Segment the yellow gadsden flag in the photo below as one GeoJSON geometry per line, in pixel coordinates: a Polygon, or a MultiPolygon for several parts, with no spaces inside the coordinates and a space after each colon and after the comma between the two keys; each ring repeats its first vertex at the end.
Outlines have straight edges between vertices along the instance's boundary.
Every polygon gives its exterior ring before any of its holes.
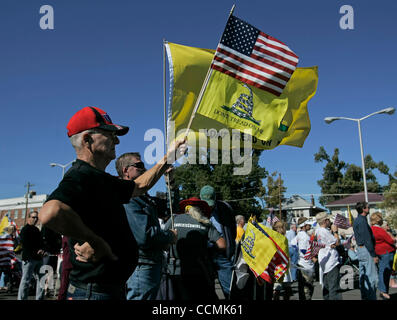
{"type": "Polygon", "coordinates": [[[354,219],[352,213],[350,209],[350,207],[348,204],[348,210],[349,222],[352,227],[353,227],[354,219]]]}
{"type": "MultiPolygon", "coordinates": [[[[286,145],[302,147],[311,127],[306,103],[315,95],[318,81],[317,67],[296,69],[280,97],[244,83],[223,73],[213,70],[197,112],[190,128],[196,132],[194,136],[189,138],[189,144],[192,139],[208,139],[221,130],[228,130],[232,138],[231,128],[237,129],[243,132],[247,129],[251,129],[253,140],[253,149],[272,149],[279,145],[286,145]]],[[[171,43],[167,43],[166,47],[170,69],[171,93],[168,120],[174,122],[176,135],[179,138],[187,127],[206,75],[214,55],[214,50],[196,48],[171,43]]]]}
{"type": "Polygon", "coordinates": [[[1,235],[4,231],[4,228],[8,227],[10,224],[10,222],[7,216],[4,216],[0,223],[0,233],[1,235]]]}
{"type": "Polygon", "coordinates": [[[289,262],[288,241],[285,236],[277,232],[258,223],[254,219],[249,219],[243,241],[241,243],[243,258],[256,275],[261,277],[270,283],[278,280],[284,275],[288,268],[289,262]]]}

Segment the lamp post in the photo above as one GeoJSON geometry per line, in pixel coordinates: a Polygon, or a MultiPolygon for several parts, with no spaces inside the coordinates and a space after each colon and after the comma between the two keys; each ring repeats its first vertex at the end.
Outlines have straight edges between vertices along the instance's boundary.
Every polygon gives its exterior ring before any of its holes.
{"type": "Polygon", "coordinates": [[[76,160],[72,160],[72,161],[64,165],[56,163],[50,163],[50,166],[53,167],[58,166],[62,168],[62,178],[63,178],[65,173],[65,169],[75,161],[76,160]]]}
{"type": "Polygon", "coordinates": [[[395,112],[395,108],[389,107],[370,114],[362,118],[358,119],[343,117],[328,117],[324,118],[324,121],[328,124],[329,124],[336,120],[349,120],[357,122],[358,126],[359,136],[361,155],[362,166],[363,178],[364,186],[365,200],[368,204],[368,195],[365,169],[364,156],[362,140],[361,127],[361,121],[362,121],[374,115],[379,114],[387,114],[391,115],[395,112]]]}

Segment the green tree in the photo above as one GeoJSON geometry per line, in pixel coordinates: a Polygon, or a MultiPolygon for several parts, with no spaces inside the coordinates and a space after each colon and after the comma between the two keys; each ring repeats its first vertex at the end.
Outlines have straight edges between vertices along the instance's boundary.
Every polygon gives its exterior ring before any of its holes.
{"type": "MultiPolygon", "coordinates": [[[[331,159],[321,145],[319,152],[314,155],[315,162],[327,162],[323,170],[323,179],[318,181],[322,194],[352,194],[362,192],[364,188],[363,176],[361,167],[354,164],[345,163],[344,161],[339,160],[339,151],[336,147],[334,154],[331,159]]],[[[379,193],[383,192],[385,187],[382,187],[377,180],[374,170],[389,177],[389,185],[393,180],[393,176],[389,174],[389,169],[383,161],[375,162],[371,155],[366,155],[364,159],[368,192],[379,193]]],[[[322,196],[318,199],[322,205],[341,198],[337,196],[322,196]]]]}
{"type": "Polygon", "coordinates": [[[386,220],[391,227],[391,228],[396,229],[397,229],[397,183],[395,182],[391,184],[390,188],[386,189],[384,193],[384,200],[380,207],[386,210],[387,213],[386,220]]]}
{"type": "Polygon", "coordinates": [[[241,214],[248,218],[251,214],[260,215],[263,210],[261,205],[257,198],[263,194],[264,190],[262,179],[267,178],[267,171],[258,164],[261,152],[258,150],[253,150],[252,155],[252,169],[250,173],[246,175],[233,175],[233,169],[237,166],[234,164],[222,164],[221,160],[222,156],[221,152],[218,153],[218,164],[210,164],[210,153],[208,151],[206,164],[185,164],[178,166],[175,170],[175,184],[179,187],[181,199],[186,199],[192,197],[199,197],[201,188],[205,185],[210,185],[214,187],[216,192],[216,196],[218,200],[227,200],[229,204],[233,207],[235,214],[241,214]]]}
{"type": "MultiPolygon", "coordinates": [[[[339,194],[343,193],[342,180],[343,182],[343,175],[342,170],[346,168],[346,163],[339,160],[339,149],[335,148],[332,158],[331,159],[322,145],[318,151],[314,156],[315,162],[327,162],[323,170],[323,179],[316,181],[321,188],[322,194],[339,194]]],[[[323,205],[329,202],[333,201],[338,198],[334,196],[319,196],[319,202],[323,205]]]]}
{"type": "MultiPolygon", "coordinates": [[[[284,185],[284,181],[281,178],[281,174],[280,174],[276,171],[267,177],[267,192],[265,196],[264,195],[264,200],[265,200],[268,208],[279,208],[281,203],[285,200],[284,193],[285,193],[287,189],[284,185]]],[[[279,211],[275,211],[275,213],[277,216],[279,211]]]]}

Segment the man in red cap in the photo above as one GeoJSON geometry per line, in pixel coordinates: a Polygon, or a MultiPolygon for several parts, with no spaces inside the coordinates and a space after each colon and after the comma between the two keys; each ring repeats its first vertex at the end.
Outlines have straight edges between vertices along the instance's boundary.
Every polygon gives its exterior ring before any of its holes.
{"type": "Polygon", "coordinates": [[[73,269],[70,274],[70,284],[68,290],[68,299],[125,299],[124,284],[136,266],[138,253],[136,242],[129,227],[123,204],[129,202],[130,198],[143,194],[153,186],[174,161],[187,150],[184,141],[176,141],[170,148],[165,156],[157,164],[133,181],[122,180],[105,172],[106,167],[115,157],[115,146],[120,142],[118,136],[124,135],[129,131],[128,127],[113,124],[106,112],[96,107],[85,107],[76,113],[70,120],[67,126],[68,135],[76,153],[76,161],[66,174],[56,190],[51,194],[42,208],[39,215],[41,223],[70,238],[71,258],[73,269]]]}

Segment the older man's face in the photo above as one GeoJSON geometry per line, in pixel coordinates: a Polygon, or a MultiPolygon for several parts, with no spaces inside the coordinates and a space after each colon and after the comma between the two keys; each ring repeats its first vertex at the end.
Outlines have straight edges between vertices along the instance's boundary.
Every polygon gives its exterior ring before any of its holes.
{"type": "Polygon", "coordinates": [[[102,157],[110,161],[116,158],[115,146],[120,143],[120,142],[116,134],[112,132],[100,129],[95,129],[95,132],[90,134],[94,140],[91,147],[93,152],[96,156],[102,157]]]}
{"type": "Polygon", "coordinates": [[[129,162],[129,163],[127,166],[127,170],[128,170],[126,175],[127,179],[132,180],[134,180],[141,175],[146,171],[144,164],[141,159],[140,157],[130,157],[129,162]]]}

